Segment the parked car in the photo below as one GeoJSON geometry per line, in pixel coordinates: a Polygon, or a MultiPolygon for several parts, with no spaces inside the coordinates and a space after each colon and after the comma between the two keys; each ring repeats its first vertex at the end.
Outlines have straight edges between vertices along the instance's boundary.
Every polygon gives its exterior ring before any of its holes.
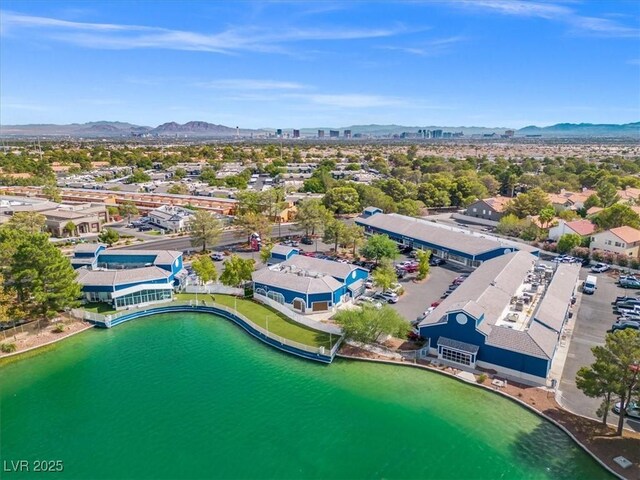
{"type": "Polygon", "coordinates": [[[143,225],[138,228],[138,231],[142,232],[154,230],[153,229],[151,226],[147,225],[143,225]]]}
{"type": "Polygon", "coordinates": [[[372,298],[375,298],[386,301],[388,303],[397,303],[399,299],[398,295],[396,293],[390,292],[379,292],[372,298]]]}
{"type": "Polygon", "coordinates": [[[617,321],[613,324],[611,329],[610,332],[614,332],[618,330],[630,329],[639,330],[640,330],[640,322],[633,321],[627,320],[623,320],[621,321],[617,321]]]}
{"type": "Polygon", "coordinates": [[[215,252],[211,254],[211,259],[214,261],[220,261],[224,260],[224,254],[220,252],[215,252]]]}
{"type": "Polygon", "coordinates": [[[360,296],[356,301],[357,304],[364,305],[370,305],[378,309],[382,307],[382,303],[378,301],[371,297],[365,296],[360,296]]]}
{"type": "Polygon", "coordinates": [[[606,264],[602,263],[597,263],[591,267],[591,271],[595,273],[600,273],[608,271],[610,268],[610,266],[606,264]]]}
{"type": "Polygon", "coordinates": [[[373,279],[369,278],[365,281],[364,285],[366,289],[371,289],[375,286],[374,285],[373,279]]]}
{"type": "Polygon", "coordinates": [[[417,252],[416,250],[412,250],[412,251],[408,253],[408,257],[411,258],[417,258],[417,252]]]}
{"type": "Polygon", "coordinates": [[[635,300],[640,300],[640,297],[636,296],[622,295],[619,296],[618,295],[613,303],[614,305],[619,303],[624,302],[628,300],[634,301],[635,300]]]}
{"type": "Polygon", "coordinates": [[[622,306],[624,307],[617,306],[615,310],[617,310],[618,314],[625,316],[636,315],[640,313],[640,307],[634,305],[632,306],[622,306]]]}
{"type": "Polygon", "coordinates": [[[407,254],[414,250],[412,246],[408,246],[404,245],[406,246],[400,246],[399,249],[400,253],[405,254],[407,254]]]}
{"type": "Polygon", "coordinates": [[[429,264],[432,266],[439,266],[444,264],[447,262],[443,259],[438,257],[432,256],[429,260],[429,264]]]}
{"type": "Polygon", "coordinates": [[[635,306],[640,305],[640,299],[636,298],[632,298],[634,299],[626,299],[623,301],[616,302],[615,305],[617,307],[631,308],[635,306]]]}
{"type": "Polygon", "coordinates": [[[418,271],[418,265],[416,264],[409,264],[405,265],[398,268],[401,269],[407,273],[414,273],[418,271]]]}
{"type": "Polygon", "coordinates": [[[626,288],[636,289],[640,289],[640,280],[639,280],[632,278],[623,278],[625,279],[621,279],[619,283],[621,287],[626,288]]]}
{"type": "Polygon", "coordinates": [[[405,277],[407,273],[403,268],[399,267],[397,267],[395,271],[398,279],[401,279],[405,277]]]}
{"type": "Polygon", "coordinates": [[[313,245],[314,242],[312,238],[311,237],[303,236],[300,242],[305,245],[313,245]]]}
{"type": "Polygon", "coordinates": [[[617,319],[619,321],[633,321],[640,322],[640,313],[636,314],[629,314],[618,316],[617,319]]]}
{"type": "MultiPolygon", "coordinates": [[[[640,402],[629,402],[625,410],[625,414],[626,416],[640,419],[640,402]]],[[[621,402],[617,402],[612,409],[615,414],[620,414],[621,402]]]]}

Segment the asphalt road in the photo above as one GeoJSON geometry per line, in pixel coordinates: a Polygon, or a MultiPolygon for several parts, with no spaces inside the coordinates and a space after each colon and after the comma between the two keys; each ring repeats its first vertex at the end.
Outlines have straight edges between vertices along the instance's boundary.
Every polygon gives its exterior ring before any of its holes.
{"type": "MultiPolygon", "coordinates": [[[[596,292],[592,295],[582,295],[568,354],[563,371],[559,388],[562,393],[562,400],[566,407],[576,413],[593,418],[597,417],[596,412],[602,400],[587,397],[576,387],[575,376],[580,367],[593,363],[592,346],[603,345],[606,333],[616,319],[611,303],[617,295],[625,294],[625,290],[616,285],[613,277],[609,273],[596,274],[598,279],[596,292]]],[[[632,419],[627,419],[626,426],[636,431],[640,431],[640,422],[632,419]]],[[[617,423],[617,416],[611,411],[608,419],[610,423],[617,423]]],[[[587,269],[583,268],[580,275],[582,281],[589,273],[587,269]]]]}
{"type": "MultiPolygon", "coordinates": [[[[139,250],[159,249],[162,250],[176,250],[186,252],[194,250],[191,244],[190,237],[184,236],[185,237],[164,238],[145,241],[144,243],[139,243],[124,247],[119,247],[128,249],[139,250]]],[[[231,245],[247,241],[244,236],[239,236],[237,232],[233,231],[226,231],[221,234],[219,241],[212,249],[219,249],[219,247],[231,245]]],[[[272,238],[277,238],[281,236],[298,235],[301,233],[297,230],[295,230],[295,226],[290,224],[275,225],[272,230],[272,238]]]]}

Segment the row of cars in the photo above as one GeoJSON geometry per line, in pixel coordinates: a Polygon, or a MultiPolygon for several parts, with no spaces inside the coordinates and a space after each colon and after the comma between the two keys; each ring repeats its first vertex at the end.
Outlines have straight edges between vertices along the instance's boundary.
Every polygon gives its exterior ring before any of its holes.
{"type": "Polygon", "coordinates": [[[469,274],[461,274],[461,275],[454,279],[447,289],[443,294],[441,297],[442,299],[446,298],[452,293],[468,278],[469,274]]]}
{"type": "Polygon", "coordinates": [[[588,258],[583,258],[575,257],[568,255],[561,255],[552,259],[552,262],[557,263],[568,263],[570,264],[575,263],[579,263],[585,266],[589,265],[590,261],[588,258]]]}
{"type": "Polygon", "coordinates": [[[616,297],[615,302],[612,302],[614,312],[617,316],[617,320],[613,324],[610,330],[612,332],[629,328],[631,329],[640,330],[640,297],[636,296],[623,295],[616,297]]]}

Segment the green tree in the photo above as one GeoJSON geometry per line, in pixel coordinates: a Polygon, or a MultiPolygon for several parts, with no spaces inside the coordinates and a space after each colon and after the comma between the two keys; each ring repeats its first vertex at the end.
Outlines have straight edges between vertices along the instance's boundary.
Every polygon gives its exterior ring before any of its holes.
{"type": "Polygon", "coordinates": [[[557,249],[559,253],[566,253],[570,252],[574,248],[580,246],[582,241],[582,237],[577,234],[563,234],[559,239],[557,243],[557,249]]]}
{"type": "Polygon", "coordinates": [[[555,209],[551,206],[547,206],[540,211],[539,215],[539,219],[541,224],[544,228],[548,228],[551,222],[555,217],[555,209]]]}
{"type": "Polygon", "coordinates": [[[262,241],[265,241],[271,237],[272,224],[268,217],[262,214],[258,214],[251,212],[236,216],[234,223],[238,228],[237,235],[248,239],[251,234],[258,233],[262,241]]]}
{"type": "Polygon", "coordinates": [[[503,235],[509,236],[520,237],[525,230],[530,224],[531,222],[525,219],[519,219],[516,215],[512,214],[507,214],[502,217],[498,223],[496,228],[497,232],[503,235]]]}
{"type": "Polygon", "coordinates": [[[585,201],[583,205],[584,210],[587,211],[591,208],[594,207],[603,207],[602,202],[599,197],[595,192],[594,194],[590,195],[585,201]]]}
{"type": "Polygon", "coordinates": [[[397,208],[398,213],[404,215],[415,217],[419,217],[422,209],[424,205],[420,200],[405,199],[398,203],[397,208]]]}
{"type": "Polygon", "coordinates": [[[143,170],[138,168],[134,170],[132,174],[127,178],[126,183],[131,184],[145,183],[151,180],[151,177],[143,170]]]}
{"type": "Polygon", "coordinates": [[[172,194],[183,195],[187,195],[189,194],[189,190],[186,185],[185,185],[181,183],[174,183],[167,189],[167,193],[172,194]]]}
{"type": "Polygon", "coordinates": [[[417,279],[421,280],[427,277],[430,270],[430,266],[429,262],[431,255],[431,250],[419,250],[416,252],[418,263],[418,270],[417,279]]]}
{"type": "Polygon", "coordinates": [[[15,212],[10,218],[6,225],[8,228],[31,234],[42,232],[45,226],[46,220],[45,216],[36,212],[15,212]]]}
{"type": "Polygon", "coordinates": [[[104,243],[110,246],[119,241],[120,237],[119,233],[115,230],[108,228],[104,228],[98,236],[98,240],[102,243],[104,243]]]}
{"type": "Polygon", "coordinates": [[[15,295],[10,288],[5,282],[3,273],[0,270],[0,324],[10,322],[12,318],[11,312],[15,304],[15,295]]]}
{"type": "Polygon", "coordinates": [[[390,335],[400,338],[405,338],[410,328],[409,323],[395,310],[387,305],[382,306],[384,307],[378,309],[371,306],[365,306],[361,309],[352,309],[339,311],[335,318],[335,323],[341,327],[346,338],[356,341],[369,344],[375,342],[383,335],[390,335]]]}
{"type": "Polygon", "coordinates": [[[620,199],[617,193],[617,189],[609,180],[600,181],[597,187],[597,194],[604,207],[608,207],[616,203],[620,199]]]}
{"type": "Polygon", "coordinates": [[[323,201],[325,206],[328,210],[338,214],[345,214],[356,213],[360,207],[360,201],[358,193],[353,187],[334,187],[327,191],[323,201]]]}
{"type": "Polygon", "coordinates": [[[180,180],[184,178],[187,174],[186,170],[184,168],[178,167],[174,172],[173,177],[179,180],[180,180]]]}
{"type": "Polygon", "coordinates": [[[321,232],[324,226],[332,216],[319,199],[305,199],[299,203],[295,219],[296,228],[299,230],[304,232],[306,236],[313,235],[317,232],[321,232]]]}
{"type": "Polygon", "coordinates": [[[364,229],[358,225],[353,223],[351,224],[345,224],[345,228],[342,239],[343,246],[351,248],[352,254],[355,257],[357,249],[364,243],[365,236],[364,233],[364,229]]]}
{"type": "Polygon", "coordinates": [[[385,291],[392,287],[393,284],[397,282],[397,276],[396,271],[390,261],[385,260],[372,272],[373,283],[384,291],[385,291]]]}
{"type": "Polygon", "coordinates": [[[9,281],[13,283],[18,293],[18,298],[28,310],[45,318],[49,318],[57,312],[67,308],[76,306],[81,293],[80,286],[76,279],[76,274],[69,261],[49,240],[48,236],[40,233],[26,235],[14,254],[10,270],[9,281]]]}
{"type": "Polygon", "coordinates": [[[263,264],[267,264],[267,263],[271,257],[271,253],[273,248],[273,244],[269,243],[264,243],[260,251],[260,257],[261,261],[263,264]]]}
{"type": "MultiPolygon", "coordinates": [[[[611,397],[614,396],[620,400],[621,411],[625,410],[637,387],[638,374],[637,367],[640,363],[640,332],[630,329],[626,329],[607,334],[604,346],[596,346],[591,349],[595,360],[589,367],[584,367],[580,369],[576,378],[576,384],[586,395],[597,398],[604,397],[603,405],[598,411],[604,415],[604,408],[608,409],[611,402],[611,397]]],[[[617,435],[622,435],[625,415],[619,415],[617,435]]]]}
{"type": "Polygon", "coordinates": [[[131,216],[140,214],[137,206],[132,202],[128,201],[119,205],[118,208],[120,215],[127,218],[127,222],[130,223],[131,221],[131,216]]]}
{"type": "Polygon", "coordinates": [[[191,231],[191,245],[194,247],[202,247],[202,252],[206,251],[207,245],[214,245],[218,240],[222,232],[222,223],[211,213],[204,210],[197,210],[189,224],[191,231]]]}
{"type": "Polygon", "coordinates": [[[333,243],[335,252],[338,253],[338,245],[342,243],[346,234],[346,225],[341,221],[332,217],[329,222],[328,221],[324,228],[323,242],[328,244],[333,243]]]}
{"type": "Polygon", "coordinates": [[[607,230],[626,225],[640,230],[640,216],[632,210],[630,206],[623,204],[617,203],[604,209],[595,216],[593,221],[601,230],[607,230]]]}
{"type": "Polygon", "coordinates": [[[52,202],[59,203],[62,201],[62,198],[60,190],[55,184],[48,184],[42,187],[42,192],[45,197],[52,202]]]}
{"type": "Polygon", "coordinates": [[[386,235],[376,234],[369,237],[365,244],[361,249],[360,253],[366,258],[370,260],[374,260],[377,265],[382,260],[394,260],[399,254],[397,244],[386,235]]]}
{"type": "Polygon", "coordinates": [[[254,270],[254,259],[244,259],[234,254],[224,262],[224,269],[220,277],[220,281],[225,285],[234,287],[239,286],[246,281],[250,281],[254,270]]]}
{"type": "Polygon", "coordinates": [[[551,206],[549,199],[548,194],[539,188],[534,188],[526,193],[523,193],[519,195],[512,200],[507,208],[507,212],[515,215],[519,218],[524,218],[528,216],[532,216],[539,215],[542,210],[551,206]]]}
{"type": "Polygon", "coordinates": [[[192,266],[193,270],[199,278],[204,284],[208,283],[217,279],[217,270],[215,265],[213,261],[210,256],[206,255],[201,255],[192,261],[192,266]]]}
{"type": "Polygon", "coordinates": [[[67,236],[73,236],[75,233],[77,227],[73,221],[69,221],[64,225],[63,229],[67,236]]]}

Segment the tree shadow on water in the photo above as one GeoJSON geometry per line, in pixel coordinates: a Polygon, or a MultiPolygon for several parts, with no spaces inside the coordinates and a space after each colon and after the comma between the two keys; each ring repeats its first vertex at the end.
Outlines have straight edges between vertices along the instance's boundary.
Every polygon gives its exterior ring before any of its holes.
{"type": "Polygon", "coordinates": [[[512,444],[511,450],[514,458],[526,468],[536,472],[545,472],[549,479],[579,479],[584,480],[614,478],[586,453],[581,450],[565,433],[550,423],[544,421],[530,431],[520,433],[512,444]]]}

